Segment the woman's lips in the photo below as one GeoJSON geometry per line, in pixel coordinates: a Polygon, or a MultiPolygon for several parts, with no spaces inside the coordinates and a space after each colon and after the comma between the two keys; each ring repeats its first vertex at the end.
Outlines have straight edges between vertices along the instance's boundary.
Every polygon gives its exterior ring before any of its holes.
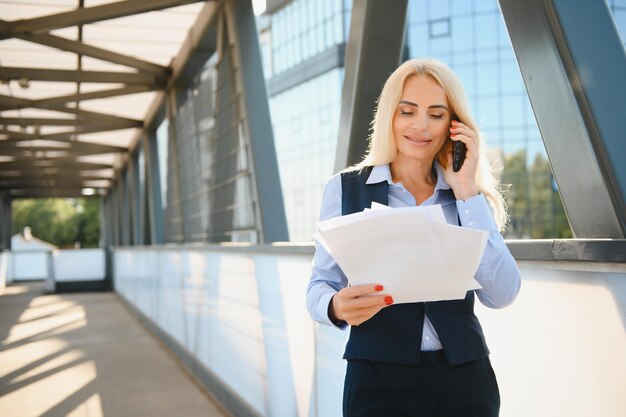
{"type": "Polygon", "coordinates": [[[416,137],[404,136],[404,138],[413,143],[419,145],[424,145],[428,144],[433,140],[423,137],[416,137]]]}

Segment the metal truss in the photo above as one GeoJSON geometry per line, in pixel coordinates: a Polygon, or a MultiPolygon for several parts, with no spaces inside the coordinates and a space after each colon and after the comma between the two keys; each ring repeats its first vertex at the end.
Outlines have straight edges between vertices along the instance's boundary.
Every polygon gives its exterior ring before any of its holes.
{"type": "Polygon", "coordinates": [[[80,135],[143,127],[143,121],[80,109],[84,102],[166,89],[173,77],[173,66],[163,66],[104,48],[84,43],[80,36],[83,26],[112,19],[156,11],[197,2],[200,0],[155,0],[147,2],[139,0],[126,0],[28,19],[12,21],[0,20],[0,40],[17,39],[76,54],[78,62],[77,70],[0,66],[0,81],[7,83],[17,79],[26,86],[35,81],[70,83],[75,85],[76,93],[32,100],[14,95],[0,95],[0,173],[13,175],[11,179],[0,183],[0,188],[8,197],[81,196],[81,190],[88,186],[87,180],[105,180],[103,190],[110,186],[112,177],[104,175],[84,175],[83,170],[90,171],[114,167],[110,164],[90,163],[79,159],[84,156],[104,154],[116,154],[121,164],[128,160],[131,148],[88,142],[81,139],[80,135]],[[89,57],[128,67],[129,71],[88,71],[81,68],[81,57],[89,57]],[[45,110],[50,116],[34,117],[5,116],[3,112],[23,109],[45,110]],[[79,27],[79,40],[68,39],[49,32],[55,29],[79,27]],[[81,83],[116,84],[95,92],[80,92],[81,83]],[[69,129],[59,132],[41,134],[50,127],[64,126],[69,129]],[[35,189],[32,184],[45,184],[45,188],[35,189]],[[72,176],[74,181],[58,181],[72,176]],[[65,113],[72,116],[59,117],[65,113]]]}

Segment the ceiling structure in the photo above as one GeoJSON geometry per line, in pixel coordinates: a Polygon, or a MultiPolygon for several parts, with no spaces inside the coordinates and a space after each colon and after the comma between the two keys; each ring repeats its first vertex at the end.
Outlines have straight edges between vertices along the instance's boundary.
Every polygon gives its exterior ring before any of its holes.
{"type": "Polygon", "coordinates": [[[95,0],[48,0],[0,1],[0,136],[0,193],[7,193],[14,198],[55,197],[79,197],[84,195],[105,194],[116,172],[127,159],[126,155],[138,139],[147,114],[160,91],[166,88],[172,76],[172,65],[203,7],[203,0],[129,0],[117,1],[95,0]]]}

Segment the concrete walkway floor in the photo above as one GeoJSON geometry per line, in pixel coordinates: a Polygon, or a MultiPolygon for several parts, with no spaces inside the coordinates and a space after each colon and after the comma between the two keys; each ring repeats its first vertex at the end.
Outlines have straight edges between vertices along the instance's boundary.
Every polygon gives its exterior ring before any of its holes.
{"type": "Polygon", "coordinates": [[[170,354],[139,324],[113,293],[44,294],[42,283],[18,283],[6,288],[0,301],[0,417],[57,416],[78,416],[153,417],[164,416],[202,417],[227,416],[209,397],[177,364],[170,354]]]}

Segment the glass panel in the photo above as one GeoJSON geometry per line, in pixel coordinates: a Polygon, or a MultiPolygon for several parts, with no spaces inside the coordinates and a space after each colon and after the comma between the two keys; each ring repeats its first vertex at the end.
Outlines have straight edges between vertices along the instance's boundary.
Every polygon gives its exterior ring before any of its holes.
{"type": "Polygon", "coordinates": [[[609,8],[613,15],[616,26],[618,31],[621,36],[623,44],[626,44],[626,0],[609,0],[609,8]]]}
{"type": "Polygon", "coordinates": [[[469,33],[473,33],[473,28],[474,22],[471,17],[456,17],[451,20],[452,50],[457,51],[463,51],[470,50],[473,46],[473,37],[466,35],[469,33]]]}
{"type": "Polygon", "coordinates": [[[503,163],[504,168],[500,179],[505,184],[510,184],[506,196],[511,222],[505,233],[506,238],[539,238],[570,237],[571,233],[555,186],[546,154],[497,2],[493,0],[470,1],[462,0],[409,0],[408,44],[411,57],[432,56],[442,60],[452,67],[462,80],[474,115],[489,146],[503,163]],[[450,34],[449,38],[428,36],[433,28],[423,16],[425,9],[428,14],[427,19],[450,19],[450,34]],[[450,39],[449,44],[444,44],[446,39],[450,39]]]}
{"type": "Polygon", "coordinates": [[[168,210],[166,214],[166,241],[203,242],[244,241],[256,242],[257,237],[255,207],[248,153],[248,141],[244,133],[243,124],[239,110],[241,95],[237,93],[230,55],[226,54],[218,63],[216,55],[211,57],[193,81],[190,88],[178,93],[176,115],[170,128],[171,137],[175,140],[170,140],[170,172],[175,175],[169,175],[168,210]]]}
{"type": "Polygon", "coordinates": [[[349,21],[349,9],[350,1],[334,0],[326,1],[294,0],[271,16],[272,48],[275,63],[274,74],[278,74],[303,62],[330,47],[344,42],[347,36],[347,28],[349,21]]]}
{"type": "Polygon", "coordinates": [[[337,68],[286,91],[271,98],[270,105],[276,149],[290,237],[291,241],[311,241],[316,229],[322,192],[324,183],[333,173],[341,99],[341,80],[343,69],[337,68]]]}
{"type": "Polygon", "coordinates": [[[195,87],[192,91],[188,91],[187,97],[179,107],[175,120],[175,133],[177,148],[180,195],[182,202],[182,208],[184,219],[184,242],[204,241],[205,230],[202,226],[199,211],[200,200],[202,199],[202,183],[200,177],[198,155],[199,155],[198,128],[195,116],[196,111],[193,99],[193,93],[198,91],[195,87]]]}
{"type": "Polygon", "coordinates": [[[475,23],[475,47],[489,49],[495,48],[498,44],[498,24],[502,22],[498,21],[499,12],[497,8],[491,12],[472,17],[475,23]]]}
{"type": "Polygon", "coordinates": [[[427,6],[429,19],[433,20],[434,19],[439,19],[446,18],[450,16],[450,5],[448,1],[436,1],[434,2],[429,2],[427,6]]]}
{"type": "MultiPolygon", "coordinates": [[[[294,241],[312,240],[317,224],[323,184],[333,173],[335,152],[340,110],[343,69],[336,68],[271,97],[270,104],[274,136],[290,238],[294,241]]],[[[274,56],[274,77],[287,70],[304,63],[338,44],[344,43],[348,35],[352,0],[294,0],[271,16],[271,46],[274,56]],[[285,30],[289,31],[284,42],[276,34],[285,30]]]]}

